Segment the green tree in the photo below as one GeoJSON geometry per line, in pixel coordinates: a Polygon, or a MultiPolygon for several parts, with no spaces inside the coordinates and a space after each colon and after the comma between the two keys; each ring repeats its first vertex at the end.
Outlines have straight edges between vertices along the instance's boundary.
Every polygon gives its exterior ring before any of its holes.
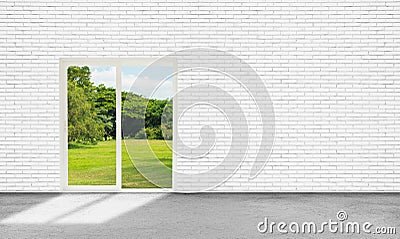
{"type": "MultiPolygon", "coordinates": [[[[101,84],[96,87],[91,80],[91,75],[90,68],[86,66],[81,67],[77,66],[70,66],[68,70],[68,140],[77,142],[88,143],[94,143],[100,140],[107,140],[116,137],[116,89],[101,84]]],[[[172,100],[168,100],[148,99],[140,95],[129,92],[122,92],[122,123],[124,138],[130,137],[156,139],[172,139],[172,100]]]]}
{"type": "Polygon", "coordinates": [[[122,92],[122,119],[123,137],[125,138],[134,137],[139,131],[143,131],[144,135],[144,121],[146,106],[146,98],[136,94],[129,92],[122,92]]]}
{"type": "Polygon", "coordinates": [[[163,110],[163,112],[161,120],[161,128],[163,136],[164,139],[168,140],[172,140],[173,136],[173,101],[172,99],[168,101],[163,110]]]}
{"type": "Polygon", "coordinates": [[[164,108],[168,102],[168,100],[149,99],[148,102],[145,116],[146,124],[146,128],[153,128],[157,127],[161,125],[161,116],[162,118],[164,108]]]}
{"type": "Polygon", "coordinates": [[[98,117],[93,100],[94,96],[94,90],[95,88],[90,80],[90,70],[87,66],[82,67],[72,66],[68,68],[68,111],[68,139],[70,142],[93,143],[99,140],[102,140],[105,132],[104,127],[98,117]]]}
{"type": "Polygon", "coordinates": [[[96,113],[93,109],[92,105],[87,99],[82,88],[78,86],[76,82],[72,81],[68,81],[68,142],[94,143],[97,141],[102,139],[104,133],[104,129],[102,125],[97,121],[96,117],[96,113]]]}
{"type": "Polygon", "coordinates": [[[146,136],[150,139],[172,139],[172,100],[168,100],[148,99],[142,96],[129,92],[122,92],[122,100],[123,104],[122,117],[123,137],[126,138],[132,137],[139,138],[145,138],[146,136]]]}
{"type": "Polygon", "coordinates": [[[87,96],[93,94],[94,88],[93,82],[91,82],[91,75],[90,68],[87,66],[80,67],[78,66],[70,66],[67,71],[67,75],[68,81],[72,82],[76,82],[77,86],[82,88],[87,96]]]}
{"type": "Polygon", "coordinates": [[[101,121],[104,127],[105,132],[104,133],[104,139],[106,140],[110,138],[116,139],[116,89],[109,87],[107,87],[103,84],[101,84],[95,88],[95,107],[97,116],[101,121]]]}

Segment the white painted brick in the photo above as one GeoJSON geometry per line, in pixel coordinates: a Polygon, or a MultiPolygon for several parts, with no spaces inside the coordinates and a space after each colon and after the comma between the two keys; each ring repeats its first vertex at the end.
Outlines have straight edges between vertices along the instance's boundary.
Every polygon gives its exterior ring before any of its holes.
{"type": "MultiPolygon", "coordinates": [[[[310,0],[272,2],[243,0],[233,2],[219,1],[174,2],[162,1],[137,1],[133,2],[108,0],[54,1],[32,1],[16,0],[0,2],[0,141],[0,190],[59,190],[59,124],[58,59],[64,57],[158,57],[168,53],[190,47],[210,47],[225,50],[240,57],[252,66],[264,81],[274,105],[276,124],[276,136],[272,154],[263,172],[255,180],[246,180],[252,163],[246,161],[230,179],[214,190],[264,191],[400,191],[400,126],[399,122],[400,64],[400,30],[398,10],[400,6],[398,1],[375,1],[337,0],[326,2],[310,0]]],[[[177,167],[181,170],[192,173],[211,166],[221,160],[229,149],[229,131],[226,123],[217,112],[205,109],[198,109],[185,116],[187,120],[178,125],[188,143],[194,145],[199,141],[198,129],[201,123],[210,122],[217,126],[218,146],[209,156],[195,163],[178,158],[177,167]]],[[[232,81],[219,84],[239,99],[249,121],[249,132],[257,138],[257,120],[246,96],[232,81]]],[[[190,76],[179,78],[179,86],[184,87],[202,80],[204,76],[190,76]]],[[[190,190],[195,187],[189,179],[181,178],[176,185],[179,190],[190,190]]],[[[258,140],[254,140],[249,147],[249,155],[255,155],[258,140]]],[[[198,97],[215,97],[200,91],[198,95],[186,100],[194,100],[198,97]]],[[[209,81],[222,82],[215,76],[208,76],[209,81]]],[[[227,168],[219,173],[226,173],[233,169],[227,168]]]]}

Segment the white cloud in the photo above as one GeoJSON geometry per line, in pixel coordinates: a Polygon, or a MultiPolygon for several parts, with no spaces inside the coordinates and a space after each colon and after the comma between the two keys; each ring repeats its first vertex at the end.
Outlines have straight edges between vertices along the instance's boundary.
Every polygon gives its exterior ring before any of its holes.
{"type": "Polygon", "coordinates": [[[128,74],[124,74],[126,73],[122,72],[122,90],[125,91],[130,91],[131,87],[135,81],[136,81],[137,77],[136,75],[128,74]]]}
{"type": "Polygon", "coordinates": [[[129,75],[122,73],[122,91],[128,91],[145,96],[146,97],[161,99],[171,98],[173,93],[172,79],[164,80],[160,86],[161,79],[156,79],[145,76],[139,79],[136,75],[129,75]],[[154,86],[158,86],[155,90],[154,86]]]}
{"type": "Polygon", "coordinates": [[[116,88],[116,68],[114,67],[94,67],[92,68],[91,69],[91,79],[95,84],[96,85],[104,84],[105,86],[110,87],[116,88]]]}
{"type": "MultiPolygon", "coordinates": [[[[171,98],[173,93],[172,78],[163,81],[162,76],[158,77],[140,76],[139,80],[137,74],[128,74],[122,71],[122,91],[130,91],[134,93],[142,95],[146,97],[161,99],[171,98]],[[131,86],[136,82],[134,88],[131,86]],[[161,86],[159,84],[162,82],[161,86]],[[158,87],[156,90],[156,85],[158,87]]],[[[91,79],[94,83],[96,85],[104,84],[105,86],[110,87],[116,88],[116,67],[91,67],[91,79]]]]}

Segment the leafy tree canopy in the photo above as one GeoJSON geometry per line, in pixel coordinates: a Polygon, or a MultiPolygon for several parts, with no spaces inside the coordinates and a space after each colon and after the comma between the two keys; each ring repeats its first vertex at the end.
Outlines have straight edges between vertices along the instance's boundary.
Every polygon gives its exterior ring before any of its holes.
{"type": "MultiPolygon", "coordinates": [[[[115,139],[116,135],[116,89],[101,84],[97,86],[91,81],[91,75],[90,68],[86,66],[81,67],[77,66],[70,66],[68,70],[68,139],[70,142],[93,143],[102,140],[115,139]]],[[[148,99],[142,96],[129,92],[122,92],[122,122],[124,130],[124,137],[132,137],[143,138],[147,137],[153,139],[172,139],[172,100],[168,100],[148,99]]]]}

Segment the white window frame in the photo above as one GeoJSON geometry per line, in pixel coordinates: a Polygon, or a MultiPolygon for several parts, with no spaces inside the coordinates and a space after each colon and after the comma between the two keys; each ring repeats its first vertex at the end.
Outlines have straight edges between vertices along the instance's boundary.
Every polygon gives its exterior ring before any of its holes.
{"type": "MultiPolygon", "coordinates": [[[[176,59],[165,57],[159,59],[155,58],[137,58],[60,58],[59,62],[60,108],[60,183],[60,189],[64,191],[109,192],[167,192],[174,191],[175,184],[174,181],[174,170],[172,173],[172,188],[168,189],[161,189],[157,188],[151,189],[148,188],[144,189],[137,188],[133,189],[122,189],[122,147],[121,125],[122,121],[121,114],[121,88],[122,78],[121,80],[122,67],[127,66],[146,66],[151,65],[169,66],[173,67],[176,73],[177,67],[176,59]],[[68,128],[67,85],[67,67],[75,65],[100,66],[108,66],[116,68],[116,185],[68,185],[68,128]]],[[[173,105],[173,132],[177,132],[176,100],[174,98],[173,105]]],[[[177,91],[177,74],[173,75],[173,96],[177,91]]],[[[174,169],[176,164],[175,160],[176,156],[173,152],[172,159],[172,165],[174,169]]],[[[173,148],[175,148],[175,140],[173,137],[173,148]]]]}

